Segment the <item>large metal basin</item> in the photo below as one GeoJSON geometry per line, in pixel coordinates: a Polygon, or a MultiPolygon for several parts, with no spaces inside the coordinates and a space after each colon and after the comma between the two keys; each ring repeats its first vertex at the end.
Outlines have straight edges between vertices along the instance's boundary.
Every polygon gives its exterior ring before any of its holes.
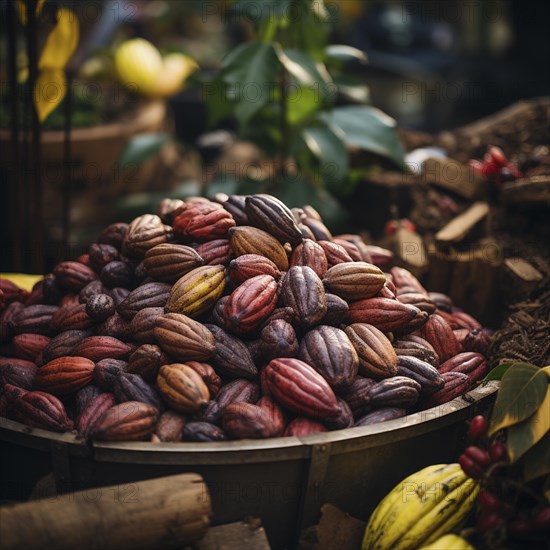
{"type": "Polygon", "coordinates": [[[131,482],[189,471],[201,473],[207,483],[213,500],[215,524],[241,520],[245,516],[261,517],[273,548],[294,548],[301,529],[317,522],[321,505],[329,501],[357,518],[367,518],[378,501],[402,478],[426,465],[456,461],[466,442],[467,419],[488,410],[496,396],[497,383],[490,382],[444,405],[381,424],[307,436],[217,443],[198,443],[156,444],[141,442],[111,444],[95,443],[89,446],[73,436],[28,428],[16,422],[0,419],[1,499],[26,499],[37,478],[53,470],[59,492],[90,488],[90,499],[109,498],[125,499],[139,498],[131,482]],[[115,494],[103,494],[97,487],[118,484],[121,489],[115,494]]]}

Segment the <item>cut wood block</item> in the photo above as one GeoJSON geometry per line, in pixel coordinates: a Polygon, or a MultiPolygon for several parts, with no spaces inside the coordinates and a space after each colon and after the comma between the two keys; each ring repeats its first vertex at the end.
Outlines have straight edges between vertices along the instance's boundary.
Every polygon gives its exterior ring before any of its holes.
{"type": "Polygon", "coordinates": [[[270,550],[270,545],[260,521],[252,519],[246,521],[217,526],[209,529],[205,537],[196,545],[196,550],[270,550]]]}
{"type": "Polygon", "coordinates": [[[490,210],[489,204],[485,202],[477,202],[472,205],[464,212],[453,219],[438,232],[435,237],[436,241],[443,242],[460,242],[482,221],[486,219],[490,210]]]}
{"type": "Polygon", "coordinates": [[[501,194],[503,201],[508,204],[533,204],[540,205],[544,203],[550,203],[550,176],[544,175],[521,179],[507,184],[502,187],[501,194]]]}
{"type": "Polygon", "coordinates": [[[110,548],[135,550],[142,549],[176,549],[195,542],[204,536],[210,523],[212,510],[209,492],[201,476],[191,473],[107,487],[90,488],[86,490],[0,508],[0,546],[3,550],[56,548],[60,550],[110,548]]]}
{"type": "Polygon", "coordinates": [[[488,189],[486,179],[467,165],[452,159],[443,160],[437,159],[428,159],[424,162],[423,169],[423,175],[424,181],[431,185],[438,186],[470,200],[484,197],[487,193],[488,189]]]}
{"type": "Polygon", "coordinates": [[[534,267],[528,262],[522,258],[518,257],[511,258],[507,258],[504,262],[505,266],[509,270],[518,278],[527,283],[537,283],[543,279],[543,275],[534,267]]]}
{"type": "Polygon", "coordinates": [[[415,274],[415,276],[419,276],[424,272],[428,265],[428,260],[422,237],[418,234],[410,231],[402,227],[399,227],[393,237],[393,250],[396,262],[405,267],[415,274]]]}

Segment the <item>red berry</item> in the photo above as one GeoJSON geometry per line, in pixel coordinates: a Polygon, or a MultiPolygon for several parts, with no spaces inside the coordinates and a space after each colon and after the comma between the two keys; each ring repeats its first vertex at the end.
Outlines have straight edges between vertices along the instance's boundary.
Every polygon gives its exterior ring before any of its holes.
{"type": "Polygon", "coordinates": [[[539,531],[550,531],[550,507],[547,506],[539,510],[533,519],[533,526],[534,530],[539,531]]]}
{"type": "Polygon", "coordinates": [[[470,436],[475,439],[481,438],[486,435],[488,425],[487,421],[485,417],[481,415],[477,415],[471,420],[469,430],[470,436]]]}
{"type": "Polygon", "coordinates": [[[500,527],[504,524],[504,518],[496,512],[488,512],[480,515],[477,524],[477,528],[480,533],[485,533],[496,529],[500,527]]]}
{"type": "Polygon", "coordinates": [[[504,517],[509,518],[513,517],[516,515],[516,511],[513,505],[508,502],[503,502],[502,505],[500,512],[504,517]]]}
{"type": "Polygon", "coordinates": [[[491,512],[499,512],[502,508],[502,501],[495,495],[486,489],[481,489],[478,495],[478,501],[484,511],[491,512]]]}
{"type": "Polygon", "coordinates": [[[480,479],[483,475],[483,471],[481,467],[477,463],[473,461],[466,455],[461,454],[458,461],[462,468],[465,474],[474,479],[480,479]]]}
{"type": "Polygon", "coordinates": [[[513,520],[508,523],[507,528],[507,533],[511,536],[517,538],[525,537],[531,533],[533,528],[531,522],[527,519],[518,518],[513,520]]]}
{"type": "Polygon", "coordinates": [[[493,462],[498,462],[506,459],[507,453],[506,446],[500,442],[496,441],[491,444],[489,451],[490,457],[493,462]]]}
{"type": "Polygon", "coordinates": [[[469,457],[472,461],[476,462],[481,468],[487,468],[491,463],[491,458],[488,452],[476,446],[469,446],[464,450],[464,454],[469,457]]]}
{"type": "Polygon", "coordinates": [[[493,161],[502,167],[507,165],[507,159],[504,153],[500,147],[495,146],[491,146],[488,151],[488,153],[493,161]]]}

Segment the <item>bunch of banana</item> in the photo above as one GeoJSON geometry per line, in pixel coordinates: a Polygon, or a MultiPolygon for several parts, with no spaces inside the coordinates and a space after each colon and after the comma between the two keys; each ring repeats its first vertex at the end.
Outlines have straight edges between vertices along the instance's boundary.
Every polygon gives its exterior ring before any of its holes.
{"type": "Polygon", "coordinates": [[[478,484],[464,473],[458,463],[449,464],[431,465],[411,475],[399,483],[379,504],[370,518],[365,531],[362,550],[416,550],[424,545],[430,544],[459,526],[468,515],[474,504],[479,488],[478,484]]]}
{"type": "Polygon", "coordinates": [[[427,546],[422,546],[421,550],[474,550],[474,547],[468,543],[465,539],[457,535],[452,534],[448,534],[443,536],[427,546]]]}

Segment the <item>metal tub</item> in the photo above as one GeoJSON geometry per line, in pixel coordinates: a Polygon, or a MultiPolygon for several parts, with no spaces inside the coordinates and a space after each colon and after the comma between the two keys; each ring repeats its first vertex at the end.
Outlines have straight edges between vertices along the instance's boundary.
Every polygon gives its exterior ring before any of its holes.
{"type": "Polygon", "coordinates": [[[113,498],[122,500],[139,498],[133,481],[192,471],[202,475],[209,486],[214,508],[213,524],[219,524],[242,520],[246,515],[261,518],[273,548],[294,548],[302,529],[317,522],[321,505],[329,501],[355,517],[366,519],[378,501],[402,478],[426,465],[456,461],[466,442],[467,427],[466,420],[489,409],[496,396],[497,382],[490,382],[444,405],[384,423],[308,436],[212,443],[156,443],[142,442],[85,444],[74,436],[25,427],[16,422],[0,418],[1,500],[25,500],[37,480],[49,471],[53,471],[59,493],[89,488],[90,499],[113,498]],[[116,493],[103,494],[99,486],[118,485],[116,493]]]}

